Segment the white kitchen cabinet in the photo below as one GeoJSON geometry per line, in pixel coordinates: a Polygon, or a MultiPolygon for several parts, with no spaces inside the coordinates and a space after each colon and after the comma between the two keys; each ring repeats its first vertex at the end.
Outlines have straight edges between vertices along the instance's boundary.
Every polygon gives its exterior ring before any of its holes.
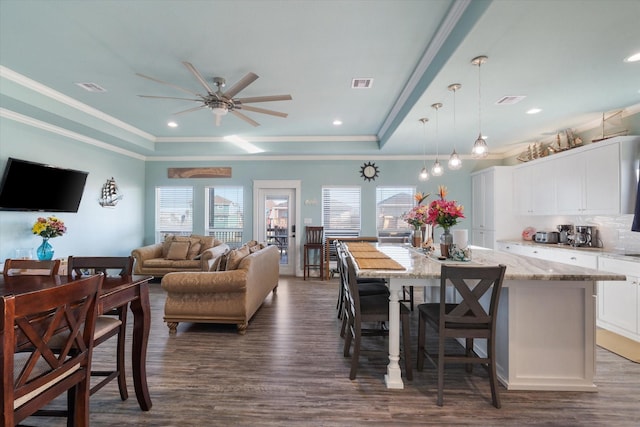
{"type": "Polygon", "coordinates": [[[557,206],[559,214],[616,214],[620,213],[621,184],[620,179],[620,144],[610,144],[601,146],[596,144],[592,149],[579,152],[572,156],[559,157],[557,161],[557,171],[558,175],[557,188],[557,206]]]}
{"type": "Polygon", "coordinates": [[[524,215],[543,215],[554,214],[556,209],[556,166],[554,160],[549,158],[538,162],[519,166],[514,169],[514,178],[515,186],[514,199],[517,213],[524,215]]]}
{"type": "Polygon", "coordinates": [[[465,215],[471,222],[471,244],[494,249],[496,239],[503,239],[509,237],[509,233],[518,228],[513,213],[513,168],[506,166],[496,166],[471,174],[472,201],[471,212],[465,211],[465,215]]]}
{"type": "Polygon", "coordinates": [[[603,328],[627,337],[636,341],[640,341],[640,262],[627,261],[605,257],[599,257],[598,269],[604,271],[608,271],[627,275],[627,281],[610,281],[598,283],[598,312],[597,325],[603,328]]]}

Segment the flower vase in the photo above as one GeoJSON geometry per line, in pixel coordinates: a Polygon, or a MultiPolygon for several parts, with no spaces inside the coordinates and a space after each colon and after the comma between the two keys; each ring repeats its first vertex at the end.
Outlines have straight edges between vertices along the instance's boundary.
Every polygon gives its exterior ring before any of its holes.
{"type": "Polygon", "coordinates": [[[444,228],[444,232],[440,235],[440,248],[441,256],[448,258],[450,257],[449,251],[453,243],[453,237],[450,232],[449,228],[444,228]]]}
{"type": "Polygon", "coordinates": [[[40,260],[50,260],[53,258],[54,252],[53,248],[50,243],[49,245],[48,239],[49,240],[48,238],[43,238],[42,244],[36,249],[37,257],[40,260]]]}
{"type": "Polygon", "coordinates": [[[419,227],[418,229],[414,229],[412,237],[412,243],[413,247],[420,248],[421,248],[422,244],[422,231],[419,227]]]}

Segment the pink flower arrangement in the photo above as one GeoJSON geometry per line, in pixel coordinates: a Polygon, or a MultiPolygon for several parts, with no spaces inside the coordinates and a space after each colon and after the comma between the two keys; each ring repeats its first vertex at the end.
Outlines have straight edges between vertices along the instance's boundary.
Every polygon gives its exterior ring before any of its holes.
{"type": "Polygon", "coordinates": [[[427,217],[425,223],[433,225],[439,225],[444,228],[447,229],[457,224],[459,218],[465,218],[463,212],[463,205],[458,205],[456,201],[447,201],[445,198],[447,194],[447,190],[445,186],[439,186],[439,195],[440,199],[434,201],[429,205],[427,217]]]}
{"type": "Polygon", "coordinates": [[[427,223],[428,213],[428,206],[421,205],[422,202],[428,198],[430,194],[426,193],[425,194],[419,192],[414,195],[414,200],[416,201],[417,205],[408,212],[404,214],[402,218],[409,224],[413,226],[416,230],[420,229],[423,225],[427,223]]]}

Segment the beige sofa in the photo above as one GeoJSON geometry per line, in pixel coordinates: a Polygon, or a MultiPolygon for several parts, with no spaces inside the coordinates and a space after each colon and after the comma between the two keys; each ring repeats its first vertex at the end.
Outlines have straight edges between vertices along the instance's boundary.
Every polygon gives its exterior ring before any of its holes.
{"type": "Polygon", "coordinates": [[[161,277],[170,272],[183,271],[208,271],[211,262],[229,249],[227,245],[211,236],[194,235],[189,236],[180,236],[168,235],[163,242],[134,249],[131,254],[135,259],[133,273],[141,275],[150,275],[156,277],[161,277]]]}
{"type": "Polygon", "coordinates": [[[233,254],[244,249],[242,248],[231,251],[220,260],[211,261],[212,268],[225,271],[193,272],[174,272],[166,274],[161,281],[161,286],[167,293],[164,311],[164,319],[171,334],[176,333],[179,322],[209,323],[227,323],[236,324],[238,333],[245,334],[249,321],[271,291],[275,293],[278,285],[280,254],[276,246],[257,247],[240,259],[233,254]]]}

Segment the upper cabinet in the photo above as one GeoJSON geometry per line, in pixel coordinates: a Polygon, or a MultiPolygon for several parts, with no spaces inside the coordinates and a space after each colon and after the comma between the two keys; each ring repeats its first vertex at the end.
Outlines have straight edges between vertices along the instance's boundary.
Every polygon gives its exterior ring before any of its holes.
{"type": "Polygon", "coordinates": [[[633,213],[635,202],[636,175],[639,159],[640,136],[614,138],[568,151],[516,167],[514,171],[514,206],[517,213],[524,215],[544,215],[563,214],[582,215],[586,214],[597,215],[612,215],[633,213]]]}

